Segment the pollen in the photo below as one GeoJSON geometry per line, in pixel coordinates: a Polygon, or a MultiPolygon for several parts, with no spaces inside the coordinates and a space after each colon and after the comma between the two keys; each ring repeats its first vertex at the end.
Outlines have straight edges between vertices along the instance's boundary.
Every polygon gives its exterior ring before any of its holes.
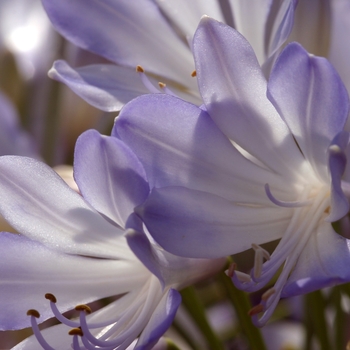
{"type": "Polygon", "coordinates": [[[195,69],[191,74],[192,77],[196,77],[197,74],[195,69]]]}
{"type": "Polygon", "coordinates": [[[255,306],[249,310],[248,315],[251,316],[255,315],[264,311],[264,308],[262,304],[259,304],[255,306]]]}
{"type": "Polygon", "coordinates": [[[82,330],[80,329],[82,328],[75,328],[71,329],[68,333],[68,334],[73,336],[76,335],[83,337],[83,335],[84,335],[82,330]]]}
{"type": "Polygon", "coordinates": [[[261,299],[264,301],[265,301],[277,291],[273,288],[272,288],[268,290],[262,295],[261,299]]]}
{"type": "Polygon", "coordinates": [[[92,312],[91,308],[89,306],[82,304],[81,305],[77,305],[75,308],[75,310],[79,311],[83,311],[87,313],[87,314],[91,314],[92,312]]]}
{"type": "Polygon", "coordinates": [[[140,73],[144,73],[144,70],[142,66],[138,65],[136,67],[136,72],[140,73]]]}
{"type": "Polygon", "coordinates": [[[45,296],[45,298],[49,300],[54,303],[58,302],[57,301],[56,297],[52,294],[50,293],[46,293],[45,296]]]}
{"type": "Polygon", "coordinates": [[[228,270],[225,271],[226,275],[231,278],[232,278],[235,271],[237,267],[236,263],[232,262],[229,266],[228,270]]]}
{"type": "Polygon", "coordinates": [[[27,316],[32,316],[36,318],[40,318],[40,314],[37,310],[33,309],[31,309],[27,311],[27,316]]]}

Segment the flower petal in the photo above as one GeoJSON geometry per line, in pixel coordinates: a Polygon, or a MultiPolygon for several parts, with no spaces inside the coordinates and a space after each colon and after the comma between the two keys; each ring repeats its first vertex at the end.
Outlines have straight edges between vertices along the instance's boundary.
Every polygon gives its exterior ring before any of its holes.
{"type": "Polygon", "coordinates": [[[176,255],[195,258],[218,258],[237,253],[251,248],[252,243],[260,244],[280,238],[286,229],[292,214],[292,209],[276,207],[269,208],[238,205],[214,195],[181,187],[167,187],[159,189],[153,189],[145,203],[136,209],[137,214],[142,218],[153,238],[165,249],[171,253],[176,255]]]}
{"type": "Polygon", "coordinates": [[[71,67],[64,61],[56,61],[49,72],[50,77],[65,84],[87,102],[95,107],[108,112],[115,111],[119,111],[124,104],[138,96],[149,92],[143,84],[134,69],[130,68],[107,64],[93,65],[75,69],[71,67]]]}
{"type": "Polygon", "coordinates": [[[53,317],[49,301],[43,297],[47,292],[56,295],[58,308],[63,312],[74,307],[75,305],[89,302],[109,296],[125,293],[138,286],[143,285],[145,279],[149,274],[137,260],[129,261],[102,259],[94,259],[61,253],[46,247],[21,235],[2,232],[0,236],[0,252],[2,259],[0,267],[0,303],[2,312],[0,314],[0,330],[19,329],[30,326],[30,319],[25,313],[30,309],[37,309],[41,315],[39,321],[43,322],[47,318],[53,317]]]}
{"type": "Polygon", "coordinates": [[[184,0],[169,0],[171,1],[156,0],[157,5],[162,9],[170,19],[182,32],[187,39],[192,39],[198,24],[200,20],[203,15],[207,15],[212,17],[224,23],[224,18],[220,6],[221,4],[215,0],[194,0],[190,1],[184,0]]]}
{"type": "Polygon", "coordinates": [[[216,126],[206,112],[189,103],[167,95],[158,94],[139,97],[124,107],[117,120],[113,131],[114,135],[121,138],[135,153],[145,167],[150,187],[177,186],[183,186],[199,190],[211,192],[231,200],[272,205],[266,195],[264,188],[265,183],[273,183],[279,196],[286,196],[290,200],[290,189],[280,177],[254,164],[242,156],[216,126]]]}
{"type": "Polygon", "coordinates": [[[74,176],[80,190],[84,197],[96,210],[105,215],[122,227],[125,227],[125,223],[128,217],[133,211],[135,206],[141,204],[146,198],[149,192],[149,187],[147,181],[145,172],[142,165],[132,151],[121,141],[114,137],[103,136],[94,130],[89,130],[84,133],[78,138],[75,151],[74,164],[74,176]]]}
{"type": "Polygon", "coordinates": [[[343,174],[346,168],[347,160],[345,152],[347,146],[349,141],[349,133],[344,131],[343,131],[337,135],[332,142],[331,146],[329,148],[329,168],[331,176],[332,191],[331,192],[331,211],[329,215],[325,220],[332,222],[339,220],[347,214],[349,210],[349,204],[348,200],[341,187],[343,174]]]}
{"type": "Polygon", "coordinates": [[[310,238],[308,243],[298,260],[293,272],[291,274],[288,281],[283,290],[282,297],[287,297],[310,292],[319,289],[350,281],[350,272],[349,268],[350,260],[350,254],[349,249],[350,245],[350,241],[341,236],[334,231],[330,223],[323,222],[315,233],[310,238]]]}
{"type": "Polygon", "coordinates": [[[148,0],[142,1],[142,6],[137,2],[126,0],[104,0],[103,2],[94,0],[77,0],[73,2],[69,0],[44,0],[43,4],[51,21],[57,30],[70,41],[80,47],[98,54],[116,63],[133,68],[139,65],[156,74],[164,75],[171,79],[191,83],[190,75],[193,70],[193,61],[190,50],[177,36],[153,1],[148,0]]]}
{"type": "Polygon", "coordinates": [[[111,258],[130,258],[130,252],[126,249],[126,242],[122,237],[123,231],[110,224],[104,219],[78,194],[67,186],[65,182],[49,167],[43,163],[30,158],[11,156],[0,157],[0,189],[2,197],[0,203],[0,211],[4,218],[19,232],[50,247],[64,252],[89,256],[111,258]]]}
{"type": "Polygon", "coordinates": [[[145,350],[152,349],[159,339],[171,325],[174,318],[177,310],[181,303],[181,295],[175,289],[170,289],[164,296],[154,311],[147,325],[141,335],[136,345],[135,349],[140,350],[145,350]]]}
{"type": "Polygon", "coordinates": [[[334,137],[343,129],[348,114],[349,102],[347,92],[337,73],[326,59],[309,55],[298,43],[292,43],[282,52],[271,74],[268,89],[268,95],[288,125],[304,155],[323,180],[329,180],[327,150],[334,137]]]}
{"type": "Polygon", "coordinates": [[[227,261],[224,259],[196,259],[184,258],[170,254],[162,249],[157,244],[151,244],[145,233],[132,230],[128,230],[126,236],[130,248],[137,257],[159,280],[163,289],[167,286],[172,286],[180,289],[186,286],[194,283],[220,270],[227,261]]]}
{"type": "Polygon", "coordinates": [[[232,28],[207,17],[202,19],[194,37],[193,48],[200,92],[207,110],[209,114],[224,134],[276,173],[282,174],[287,178],[300,176],[300,169],[303,159],[287,127],[266,97],[267,84],[251,46],[239,33],[232,28]]]}

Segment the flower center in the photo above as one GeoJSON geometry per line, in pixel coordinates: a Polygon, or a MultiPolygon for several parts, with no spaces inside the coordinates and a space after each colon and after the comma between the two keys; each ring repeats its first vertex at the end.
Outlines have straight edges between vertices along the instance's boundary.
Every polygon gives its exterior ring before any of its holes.
{"type": "Polygon", "coordinates": [[[265,187],[267,195],[274,204],[284,207],[292,207],[294,211],[289,224],[278,245],[271,256],[268,252],[258,245],[254,244],[252,246],[255,252],[254,266],[250,275],[235,271],[233,266],[228,272],[237,288],[250,292],[256,291],[264,287],[272,278],[283,264],[283,269],[274,286],[263,294],[260,304],[251,309],[250,314],[255,325],[261,327],[266,323],[272,314],[280,298],[281,293],[285,284],[299,257],[311,236],[316,230],[322,218],[326,216],[326,212],[330,205],[329,186],[323,186],[318,190],[316,196],[312,190],[304,191],[301,200],[296,202],[283,202],[278,200],[273,197],[268,186],[265,187]],[[259,319],[258,315],[261,313],[263,313],[259,319]]]}

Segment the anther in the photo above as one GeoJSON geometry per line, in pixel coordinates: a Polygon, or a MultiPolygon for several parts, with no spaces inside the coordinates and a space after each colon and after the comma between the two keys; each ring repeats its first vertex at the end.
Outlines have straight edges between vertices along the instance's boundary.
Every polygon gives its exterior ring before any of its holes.
{"type": "Polygon", "coordinates": [[[248,315],[251,316],[258,314],[264,311],[264,308],[262,304],[259,304],[255,306],[249,310],[248,315]]]}
{"type": "Polygon", "coordinates": [[[252,282],[251,276],[245,273],[238,271],[235,270],[234,273],[237,277],[240,282],[248,282],[246,283],[252,282]]]}
{"type": "Polygon", "coordinates": [[[196,77],[197,74],[195,69],[191,74],[192,77],[196,77]]]}
{"type": "Polygon", "coordinates": [[[161,82],[158,82],[159,87],[163,89],[166,88],[166,84],[161,82]]]}
{"type": "Polygon", "coordinates": [[[68,334],[73,336],[76,335],[83,337],[83,335],[84,335],[82,330],[80,329],[82,328],[75,328],[71,329],[68,333],[68,334]]]}
{"type": "Polygon", "coordinates": [[[237,267],[236,263],[232,262],[229,266],[229,267],[225,272],[228,277],[232,278],[235,271],[237,267]]]}
{"type": "Polygon", "coordinates": [[[32,316],[36,318],[40,318],[40,314],[37,310],[33,309],[31,309],[27,311],[27,316],[32,316]]]}
{"type": "Polygon", "coordinates": [[[276,292],[275,288],[271,288],[264,293],[263,294],[261,298],[261,300],[266,301],[268,300],[270,296],[272,296],[276,292]]]}
{"type": "Polygon", "coordinates": [[[138,65],[136,67],[136,72],[140,73],[144,73],[144,70],[142,66],[138,65]]]}
{"type": "Polygon", "coordinates": [[[50,293],[46,293],[45,296],[46,299],[52,301],[50,302],[56,303],[57,301],[56,297],[52,294],[50,293]]]}
{"type": "Polygon", "coordinates": [[[77,305],[75,308],[75,310],[79,311],[83,311],[87,313],[87,314],[91,314],[92,312],[91,308],[89,306],[82,304],[81,305],[77,305]]]}

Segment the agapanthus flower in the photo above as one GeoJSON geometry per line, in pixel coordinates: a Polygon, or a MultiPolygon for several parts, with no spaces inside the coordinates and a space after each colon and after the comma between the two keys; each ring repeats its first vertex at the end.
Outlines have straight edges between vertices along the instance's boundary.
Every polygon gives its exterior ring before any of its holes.
{"type": "Polygon", "coordinates": [[[326,59],[309,55],[299,44],[293,43],[287,46],[279,57],[267,83],[252,48],[243,36],[227,25],[205,17],[200,23],[193,40],[193,48],[200,93],[205,106],[201,108],[170,95],[152,95],[142,96],[129,103],[122,111],[115,125],[114,134],[130,146],[144,166],[152,189],[150,196],[136,211],[156,241],[166,250],[176,255],[195,258],[216,258],[253,248],[255,252],[254,267],[249,275],[235,270],[233,265],[229,272],[235,284],[245,291],[256,291],[266,286],[282,266],[282,270],[273,288],[266,291],[261,302],[251,313],[256,324],[263,325],[268,320],[280,297],[304,293],[323,287],[349,280],[349,241],[335,232],[330,224],[348,214],[349,206],[344,190],[348,194],[349,185],[341,181],[346,164],[345,150],[350,136],[343,129],[349,111],[349,99],[345,88],[335,70],[326,59]],[[282,239],[271,255],[259,245],[278,239],[282,239]]]}
{"type": "Polygon", "coordinates": [[[114,137],[101,136],[97,131],[91,130],[80,136],[76,146],[74,172],[81,195],[73,190],[48,166],[31,158],[7,156],[0,158],[0,185],[2,196],[0,204],[0,212],[20,234],[0,233],[0,248],[2,260],[0,267],[0,326],[2,330],[17,329],[32,326],[35,335],[21,343],[14,349],[38,349],[39,343],[45,349],[80,349],[80,345],[87,349],[125,349],[140,335],[135,349],[150,349],[170,325],[181,300],[177,290],[222,268],[225,260],[190,259],[173,256],[148,239],[140,221],[133,213],[134,207],[141,204],[149,194],[149,185],[142,165],[128,147],[114,137]],[[120,296],[117,300],[90,315],[90,309],[86,303],[109,296],[120,296]],[[36,324],[54,316],[63,324],[45,330],[41,333],[36,324]],[[79,315],[78,319],[66,319],[62,313],[75,307],[79,315]],[[124,231],[127,222],[130,230],[124,231]]]}
{"type": "Polygon", "coordinates": [[[117,65],[110,64],[92,65],[76,69],[71,67],[65,61],[57,61],[49,73],[51,77],[68,85],[72,90],[94,106],[106,111],[118,111],[124,103],[137,96],[151,92],[165,92],[169,90],[187,100],[200,105],[201,103],[196,81],[193,77],[194,65],[191,49],[192,38],[201,16],[206,14],[231,25],[250,39],[258,54],[260,64],[266,64],[267,71],[275,55],[288,36],[292,28],[294,11],[297,2],[293,0],[275,1],[268,0],[260,1],[241,0],[220,2],[215,0],[179,1],[145,0],[141,2],[125,0],[94,1],[90,0],[43,0],[43,4],[53,25],[64,37],[78,46],[102,56],[117,65]],[[143,72],[141,79],[135,71],[135,67],[140,65],[149,75],[148,79],[143,72]],[[158,81],[162,82],[158,88],[158,81]]]}

